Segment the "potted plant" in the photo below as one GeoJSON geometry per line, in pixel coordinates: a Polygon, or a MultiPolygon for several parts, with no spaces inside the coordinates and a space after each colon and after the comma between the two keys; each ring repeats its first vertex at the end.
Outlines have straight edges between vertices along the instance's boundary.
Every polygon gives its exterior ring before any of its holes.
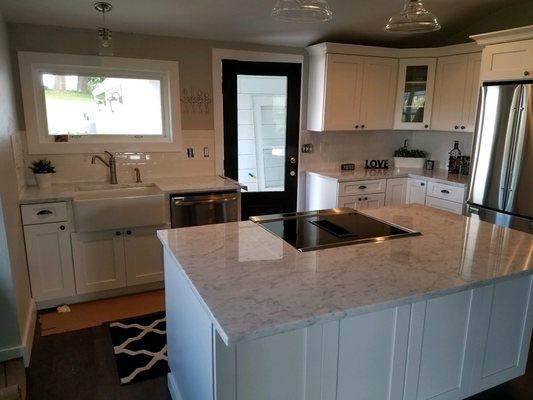
{"type": "Polygon", "coordinates": [[[393,155],[394,159],[394,166],[397,168],[423,168],[426,160],[427,154],[425,151],[416,149],[408,149],[407,140],[405,140],[404,145],[400,148],[395,151],[393,155]]]}
{"type": "Polygon", "coordinates": [[[38,186],[42,189],[51,187],[51,182],[52,176],[56,171],[50,160],[43,159],[33,162],[31,167],[28,167],[34,174],[38,186]]]}

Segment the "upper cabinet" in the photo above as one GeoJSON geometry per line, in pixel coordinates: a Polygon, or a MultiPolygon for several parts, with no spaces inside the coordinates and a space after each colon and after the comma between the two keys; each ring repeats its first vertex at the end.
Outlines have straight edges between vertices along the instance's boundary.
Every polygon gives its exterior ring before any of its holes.
{"type": "Polygon", "coordinates": [[[313,131],[347,131],[391,129],[393,114],[395,88],[397,73],[397,59],[382,57],[366,57],[353,55],[333,54],[314,56],[310,63],[309,83],[308,120],[307,129],[313,131]]]}
{"type": "Polygon", "coordinates": [[[519,80],[533,78],[533,25],[527,26],[500,31],[481,34],[471,36],[480,46],[484,46],[482,54],[481,69],[481,81],[519,80]]]}
{"type": "Polygon", "coordinates": [[[435,58],[406,59],[400,60],[399,67],[399,75],[397,91],[394,124],[394,129],[425,130],[430,129],[431,123],[431,113],[434,85],[436,62],[435,58]]]}
{"type": "Polygon", "coordinates": [[[481,59],[481,53],[472,53],[438,58],[437,67],[435,89],[431,122],[431,129],[443,131],[466,131],[471,132],[474,130],[477,107],[477,102],[479,90],[479,75],[481,59]]]}

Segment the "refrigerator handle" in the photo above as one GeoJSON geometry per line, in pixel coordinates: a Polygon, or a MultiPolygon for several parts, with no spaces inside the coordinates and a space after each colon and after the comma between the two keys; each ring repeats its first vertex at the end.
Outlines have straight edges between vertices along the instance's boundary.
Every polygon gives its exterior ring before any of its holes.
{"type": "Polygon", "coordinates": [[[509,171],[506,185],[507,191],[504,210],[510,212],[514,203],[517,185],[519,180],[523,160],[524,152],[528,150],[523,147],[527,146],[526,139],[528,125],[532,122],[527,120],[532,110],[526,110],[530,102],[531,93],[530,86],[523,85],[520,92],[519,101],[517,107],[517,116],[514,130],[513,141],[509,154],[509,171]]]}
{"type": "Polygon", "coordinates": [[[509,117],[506,131],[502,165],[503,167],[500,173],[500,181],[505,184],[500,188],[499,199],[498,203],[502,209],[505,209],[508,203],[509,193],[510,178],[512,171],[512,162],[516,133],[521,97],[521,86],[517,86],[513,94],[511,109],[512,111],[509,117]]]}

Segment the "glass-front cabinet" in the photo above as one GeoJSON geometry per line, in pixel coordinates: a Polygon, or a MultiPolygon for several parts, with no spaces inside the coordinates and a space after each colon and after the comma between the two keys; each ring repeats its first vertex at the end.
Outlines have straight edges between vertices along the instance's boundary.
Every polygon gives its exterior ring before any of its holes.
{"type": "Polygon", "coordinates": [[[426,130],[430,129],[431,121],[431,110],[435,76],[436,58],[401,59],[399,65],[399,76],[395,112],[394,129],[426,130]]]}

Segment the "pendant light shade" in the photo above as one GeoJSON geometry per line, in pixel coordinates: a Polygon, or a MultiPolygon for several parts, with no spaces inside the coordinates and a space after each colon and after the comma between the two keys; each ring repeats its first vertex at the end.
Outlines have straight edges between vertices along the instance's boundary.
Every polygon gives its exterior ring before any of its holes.
{"type": "Polygon", "coordinates": [[[418,33],[435,31],[442,28],[434,14],[426,10],[421,0],[405,0],[405,3],[403,11],[391,17],[385,27],[385,30],[390,32],[405,33],[418,33]]]}
{"type": "Polygon", "coordinates": [[[275,5],[272,11],[272,16],[285,21],[300,22],[321,22],[328,21],[332,19],[333,14],[326,0],[278,0],[275,5]]]}

